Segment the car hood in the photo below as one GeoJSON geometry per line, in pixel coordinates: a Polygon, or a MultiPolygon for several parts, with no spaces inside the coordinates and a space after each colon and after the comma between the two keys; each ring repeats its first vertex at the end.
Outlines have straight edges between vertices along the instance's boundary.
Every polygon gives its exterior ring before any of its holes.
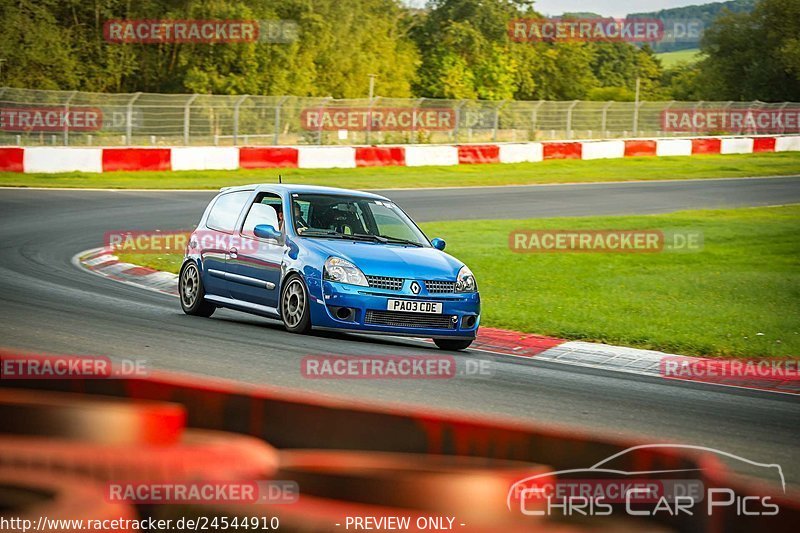
{"type": "Polygon", "coordinates": [[[303,244],[318,251],[323,256],[336,256],[351,262],[361,269],[365,275],[396,277],[415,279],[428,279],[455,280],[459,269],[465,264],[436,248],[395,245],[368,242],[315,238],[302,238],[303,244]]]}

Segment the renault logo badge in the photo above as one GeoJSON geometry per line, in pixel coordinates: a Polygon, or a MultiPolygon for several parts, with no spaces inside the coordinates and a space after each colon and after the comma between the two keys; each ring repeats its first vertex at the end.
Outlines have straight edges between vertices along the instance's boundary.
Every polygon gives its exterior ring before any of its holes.
{"type": "Polygon", "coordinates": [[[418,282],[414,281],[410,284],[410,288],[413,294],[419,294],[421,288],[418,282]]]}

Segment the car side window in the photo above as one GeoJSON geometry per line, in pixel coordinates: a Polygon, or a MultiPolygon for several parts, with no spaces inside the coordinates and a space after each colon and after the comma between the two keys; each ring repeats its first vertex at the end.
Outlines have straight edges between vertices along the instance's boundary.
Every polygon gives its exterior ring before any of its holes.
{"type": "Polygon", "coordinates": [[[276,230],[283,231],[283,219],[282,200],[280,196],[272,193],[260,193],[250,207],[243,224],[241,234],[253,238],[255,225],[264,224],[272,225],[276,230]]]}
{"type": "Polygon", "coordinates": [[[213,206],[209,214],[206,222],[206,226],[211,229],[228,233],[233,233],[238,217],[252,191],[237,191],[219,196],[213,206]]]}

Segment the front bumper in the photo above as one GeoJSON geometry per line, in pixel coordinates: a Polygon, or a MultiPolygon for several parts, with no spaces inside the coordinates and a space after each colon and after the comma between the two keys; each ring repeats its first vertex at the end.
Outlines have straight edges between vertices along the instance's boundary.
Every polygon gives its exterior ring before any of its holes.
{"type": "Polygon", "coordinates": [[[480,320],[480,298],[479,293],[414,294],[406,290],[395,291],[324,281],[319,284],[319,294],[312,294],[311,320],[314,326],[339,329],[368,333],[433,338],[452,338],[471,339],[475,338],[480,320]],[[442,303],[442,314],[387,312],[387,303],[389,299],[403,299],[442,303]],[[352,310],[352,314],[345,320],[336,317],[336,313],[341,308],[352,310]]]}

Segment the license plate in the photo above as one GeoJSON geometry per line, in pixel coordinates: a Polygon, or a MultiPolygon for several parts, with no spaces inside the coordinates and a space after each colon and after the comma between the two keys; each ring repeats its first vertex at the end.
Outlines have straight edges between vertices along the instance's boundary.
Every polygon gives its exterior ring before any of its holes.
{"type": "Polygon", "coordinates": [[[392,311],[398,311],[422,313],[439,314],[443,312],[443,303],[421,301],[405,300],[395,300],[389,299],[387,305],[387,310],[392,311]]]}

